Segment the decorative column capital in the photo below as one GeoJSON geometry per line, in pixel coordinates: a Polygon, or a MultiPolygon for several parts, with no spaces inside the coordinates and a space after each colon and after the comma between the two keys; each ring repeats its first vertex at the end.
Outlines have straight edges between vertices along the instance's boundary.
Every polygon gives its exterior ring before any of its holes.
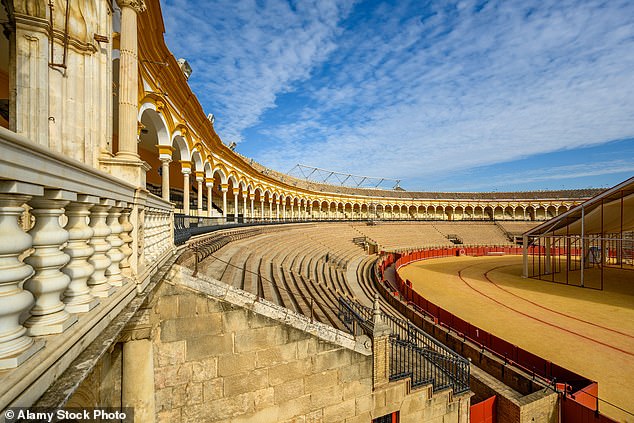
{"type": "Polygon", "coordinates": [[[196,181],[201,182],[203,182],[205,176],[204,171],[195,171],[195,175],[196,181]]]}
{"type": "Polygon", "coordinates": [[[228,191],[228,184],[221,184],[220,186],[221,190],[223,193],[228,191]]]}
{"type": "Polygon", "coordinates": [[[144,0],[117,0],[117,4],[118,4],[120,8],[128,7],[132,9],[138,13],[144,12],[147,8],[144,0]]]}
{"type": "Polygon", "coordinates": [[[162,161],[171,161],[172,157],[172,152],[174,151],[174,147],[173,147],[169,145],[163,145],[157,144],[156,147],[158,149],[159,155],[159,159],[162,161]]]}
{"type": "Polygon", "coordinates": [[[191,172],[191,162],[189,161],[184,160],[180,160],[180,162],[182,169],[182,173],[185,174],[190,174],[191,172]]]}

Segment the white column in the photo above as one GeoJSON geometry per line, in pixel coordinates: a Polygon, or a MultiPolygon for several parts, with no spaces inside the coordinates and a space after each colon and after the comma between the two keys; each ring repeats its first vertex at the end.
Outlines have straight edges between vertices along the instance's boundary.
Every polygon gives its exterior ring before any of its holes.
{"type": "Polygon", "coordinates": [[[265,200],[261,199],[261,209],[260,213],[261,213],[260,219],[263,220],[265,216],[264,215],[264,201],[265,200]]]}
{"type": "Polygon", "coordinates": [[[99,201],[98,197],[83,195],[78,195],[77,200],[67,205],[65,210],[68,222],[65,228],[69,233],[69,240],[64,252],[70,256],[70,261],[62,270],[71,280],[63,295],[63,301],[66,305],[66,310],[71,313],[86,313],[99,304],[99,300],[93,296],[87,284],[88,279],[94,269],[92,265],[88,263],[88,259],[95,251],[88,243],[93,234],[93,229],[88,226],[87,221],[90,214],[89,209],[99,201]]]}
{"type": "Polygon", "coordinates": [[[280,220],[280,201],[279,198],[276,202],[276,220],[280,220]]]}
{"type": "Polygon", "coordinates": [[[138,58],[137,27],[137,13],[146,9],[143,0],[117,0],[121,10],[120,50],[119,79],[120,83],[118,96],[119,102],[119,149],[117,156],[129,159],[138,160],[137,145],[138,85],[138,58]]]}
{"type": "Polygon", "coordinates": [[[286,220],[287,217],[286,212],[286,202],[285,200],[282,206],[282,219],[285,220],[286,220]]]}
{"type": "Polygon", "coordinates": [[[188,216],[190,212],[190,201],[189,197],[190,185],[189,176],[192,169],[184,168],[182,169],[183,177],[183,213],[188,216]]]}
{"type": "Polygon", "coordinates": [[[35,217],[35,225],[29,232],[33,239],[34,253],[24,261],[33,267],[35,274],[25,282],[24,287],[35,296],[35,303],[30,312],[31,316],[24,323],[30,336],[38,336],[64,332],[69,327],[77,321],[77,317],[65,311],[65,304],[59,299],[70,283],[70,278],[65,274],[61,272],[61,268],[69,262],[70,257],[61,251],[62,246],[69,238],[69,233],[61,227],[59,223],[60,217],[64,212],[63,208],[71,201],[77,201],[77,195],[71,192],[59,190],[44,190],[44,197],[35,197],[28,204],[34,208],[30,211],[35,217]]]}
{"type": "Polygon", "coordinates": [[[221,184],[221,190],[223,197],[223,219],[224,217],[226,222],[227,214],[227,197],[228,185],[225,184],[221,184]]]}
{"type": "Polygon", "coordinates": [[[162,175],[161,173],[162,183],[161,187],[162,191],[162,198],[167,201],[170,201],[169,173],[169,165],[171,161],[171,158],[161,158],[161,167],[162,175]]]}
{"type": "Polygon", "coordinates": [[[93,272],[90,276],[88,283],[94,296],[101,297],[108,297],[115,292],[115,288],[110,285],[105,274],[106,270],[111,263],[111,259],[107,255],[111,245],[105,240],[111,232],[111,229],[107,226],[106,221],[110,207],[114,206],[114,200],[100,199],[99,203],[93,206],[90,210],[90,226],[93,230],[93,235],[90,241],[90,245],[95,251],[88,261],[94,268],[93,272]]]}
{"type": "Polygon", "coordinates": [[[213,212],[213,201],[212,197],[213,191],[213,179],[209,180],[206,180],[207,194],[207,207],[208,217],[211,217],[213,212]]]}
{"type": "Polygon", "coordinates": [[[269,219],[273,219],[272,202],[274,200],[270,199],[269,202],[269,219]]]}
{"type": "Polygon", "coordinates": [[[31,293],[23,289],[23,282],[34,273],[32,267],[24,263],[18,258],[21,254],[32,246],[32,237],[23,231],[17,221],[24,211],[22,205],[28,201],[31,195],[40,195],[44,192],[41,187],[33,185],[14,182],[0,181],[0,188],[0,360],[0,369],[13,368],[18,366],[44,346],[43,342],[35,343],[33,339],[27,335],[27,330],[20,323],[20,315],[27,312],[33,303],[33,297],[31,293]]]}
{"type": "Polygon", "coordinates": [[[234,198],[234,208],[233,206],[234,212],[234,222],[238,224],[239,205],[238,201],[238,197],[239,189],[234,188],[233,190],[234,198]]]}
{"type": "Polygon", "coordinates": [[[251,209],[250,218],[253,220],[255,218],[254,209],[254,196],[252,193],[249,197],[250,201],[250,211],[251,209]]]}
{"type": "Polygon", "coordinates": [[[203,172],[198,172],[197,170],[196,174],[197,188],[197,215],[202,217],[203,213],[203,186],[204,176],[203,172]]]}
{"type": "Polygon", "coordinates": [[[134,423],[151,423],[155,421],[154,369],[153,364],[154,359],[152,342],[148,339],[141,339],[139,340],[134,340],[123,343],[122,354],[121,385],[121,398],[123,407],[129,407],[134,409],[134,423]]]}
{"type": "Polygon", "coordinates": [[[243,194],[243,222],[246,222],[247,220],[248,207],[247,198],[247,194],[243,194]]]}
{"type": "Polygon", "coordinates": [[[113,286],[123,286],[124,283],[120,267],[120,263],[123,259],[125,257],[120,248],[125,244],[120,237],[123,229],[119,221],[121,215],[121,211],[128,205],[126,203],[117,201],[114,206],[110,208],[106,221],[106,223],[110,229],[111,233],[107,237],[107,241],[111,247],[107,254],[111,261],[110,265],[109,265],[104,274],[108,277],[108,283],[113,286]]]}

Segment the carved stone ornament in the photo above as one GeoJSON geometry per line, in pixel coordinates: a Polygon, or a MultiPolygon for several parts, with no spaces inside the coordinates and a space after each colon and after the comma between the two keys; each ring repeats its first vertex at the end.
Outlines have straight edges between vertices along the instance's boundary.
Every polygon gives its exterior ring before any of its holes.
{"type": "Polygon", "coordinates": [[[138,13],[144,12],[147,8],[144,0],[117,0],[118,5],[122,8],[127,7],[129,7],[133,9],[138,13]]]}

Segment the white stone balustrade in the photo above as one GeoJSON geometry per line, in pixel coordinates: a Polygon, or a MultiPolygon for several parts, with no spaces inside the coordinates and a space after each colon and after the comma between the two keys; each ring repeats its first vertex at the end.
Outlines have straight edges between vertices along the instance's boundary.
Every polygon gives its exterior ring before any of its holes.
{"type": "Polygon", "coordinates": [[[120,263],[120,266],[122,274],[128,277],[132,277],[129,259],[133,252],[131,245],[134,239],[129,235],[134,228],[129,219],[132,209],[129,205],[121,211],[120,222],[122,229],[120,237],[124,244],[120,248],[122,253],[124,256],[120,263]]]}
{"type": "Polygon", "coordinates": [[[171,223],[171,216],[169,211],[160,209],[148,208],[145,212],[145,257],[148,263],[151,264],[161,257],[172,248],[171,223]]]}
{"type": "Polygon", "coordinates": [[[66,310],[71,313],[84,313],[89,311],[99,304],[99,300],[92,294],[87,284],[88,279],[95,269],[88,261],[95,250],[88,244],[94,232],[88,225],[87,221],[90,215],[90,208],[100,200],[97,196],[78,195],[76,200],[66,206],[66,214],[68,222],[65,228],[69,233],[69,239],[64,252],[70,256],[70,261],[62,270],[70,279],[70,283],[64,294],[63,301],[66,305],[66,310]]]}
{"type": "Polygon", "coordinates": [[[108,281],[108,278],[105,273],[111,263],[111,259],[107,255],[111,247],[107,239],[111,232],[111,230],[106,223],[109,209],[116,204],[114,200],[104,199],[100,199],[99,203],[95,205],[91,208],[90,221],[90,226],[94,231],[93,236],[90,241],[90,245],[94,248],[94,252],[88,261],[94,268],[94,270],[88,281],[92,294],[97,297],[108,297],[114,293],[115,289],[108,281]]]}
{"type": "Polygon", "coordinates": [[[61,251],[64,245],[69,240],[69,233],[59,225],[60,217],[64,212],[64,208],[69,202],[77,200],[77,194],[62,190],[45,190],[43,197],[34,197],[29,203],[32,208],[31,212],[35,218],[35,224],[30,231],[33,241],[34,252],[24,261],[33,267],[35,274],[25,282],[24,287],[34,295],[35,303],[30,312],[31,316],[24,322],[28,334],[32,336],[45,335],[63,332],[77,321],[77,317],[67,312],[64,304],[61,300],[61,296],[71,282],[69,276],[60,271],[69,261],[71,257],[61,251]]]}
{"type": "MultiPolygon", "coordinates": [[[[32,143],[25,138],[0,127],[0,254],[0,370],[25,387],[39,386],[37,382],[48,370],[60,374],[99,333],[99,327],[112,320],[114,307],[123,307],[135,297],[129,293],[145,289],[156,270],[174,250],[171,224],[173,205],[123,180],[32,143]],[[153,248],[152,267],[146,266],[143,259],[146,243],[153,248]],[[112,284],[125,278],[136,281],[116,289],[112,284]],[[145,209],[154,212],[146,220],[145,209]],[[144,233],[144,223],[150,226],[144,233]]],[[[14,387],[14,383],[0,383],[0,403],[14,387]]]]}
{"type": "Polygon", "coordinates": [[[108,277],[108,283],[111,285],[116,287],[123,286],[124,282],[120,267],[120,263],[123,259],[125,257],[120,248],[124,245],[124,243],[120,236],[123,230],[123,229],[119,221],[121,215],[121,211],[128,205],[123,202],[116,202],[115,206],[110,208],[106,222],[111,231],[110,235],[108,235],[107,240],[111,247],[107,254],[111,261],[110,265],[109,265],[104,274],[108,277]]]}
{"type": "Polygon", "coordinates": [[[20,217],[24,211],[23,205],[30,199],[30,195],[43,195],[43,189],[38,186],[10,181],[1,181],[0,186],[0,369],[17,367],[44,346],[42,342],[37,343],[27,335],[27,330],[19,321],[20,315],[26,312],[32,305],[34,301],[32,294],[23,289],[24,281],[34,274],[32,267],[19,260],[17,257],[32,246],[32,237],[23,231],[18,222],[20,217]]]}

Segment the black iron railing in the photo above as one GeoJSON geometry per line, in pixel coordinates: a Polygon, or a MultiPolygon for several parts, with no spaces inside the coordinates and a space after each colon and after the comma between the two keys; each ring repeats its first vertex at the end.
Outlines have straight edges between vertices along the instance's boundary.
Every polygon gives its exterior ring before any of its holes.
{"type": "MultiPolygon", "coordinates": [[[[381,320],[391,328],[390,345],[391,349],[390,362],[390,380],[396,380],[408,377],[412,379],[412,386],[416,387],[431,383],[434,391],[450,388],[457,394],[469,390],[470,366],[469,361],[434,339],[405,319],[399,318],[381,313],[381,320]]],[[[340,297],[338,315],[345,327],[355,335],[364,334],[371,336],[374,327],[373,318],[373,310],[354,301],[340,297]]]]}

